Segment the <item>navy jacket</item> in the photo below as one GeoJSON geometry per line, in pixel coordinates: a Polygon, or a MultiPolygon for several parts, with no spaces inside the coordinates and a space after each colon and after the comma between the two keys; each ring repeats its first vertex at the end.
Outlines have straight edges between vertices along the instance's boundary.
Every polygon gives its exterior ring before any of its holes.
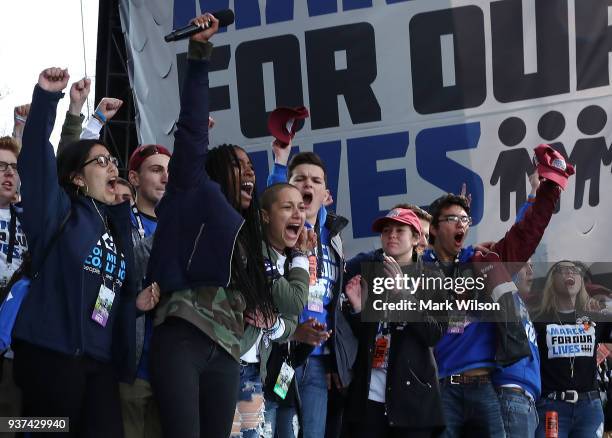
{"type": "MultiPolygon", "coordinates": [[[[109,339],[101,340],[90,327],[93,305],[85,298],[84,289],[85,277],[84,262],[106,229],[90,198],[81,196],[72,198],[59,186],[54,151],[49,139],[55,120],[58,101],[64,94],[60,92],[48,92],[36,86],[34,90],[31,109],[23,136],[23,148],[17,161],[22,183],[21,189],[23,210],[20,220],[30,246],[34,269],[38,268],[39,274],[32,282],[29,293],[24,299],[14,329],[13,338],[69,355],[87,354],[95,358],[109,356],[102,346],[109,339]],[[43,266],[39,268],[45,249],[70,210],[70,217],[62,232],[50,249],[43,266]]],[[[111,358],[119,376],[130,381],[135,373],[134,363],[124,358],[134,356],[136,307],[135,302],[136,290],[133,278],[133,259],[130,232],[129,206],[127,202],[116,206],[104,206],[108,220],[116,231],[115,242],[124,254],[127,274],[120,289],[116,293],[113,305],[113,316],[111,358]]]]}
{"type": "Polygon", "coordinates": [[[148,278],[158,283],[163,293],[201,286],[229,286],[231,273],[230,265],[236,238],[244,220],[238,211],[228,202],[219,185],[211,179],[204,169],[208,150],[208,94],[208,60],[189,59],[181,100],[181,110],[175,134],[174,151],[169,163],[169,178],[165,194],[156,208],[158,222],[148,267],[148,278]]]}

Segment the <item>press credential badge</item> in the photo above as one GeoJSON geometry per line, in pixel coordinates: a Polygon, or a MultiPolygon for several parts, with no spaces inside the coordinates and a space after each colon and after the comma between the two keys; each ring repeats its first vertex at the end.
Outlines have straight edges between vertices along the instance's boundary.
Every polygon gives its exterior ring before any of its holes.
{"type": "Polygon", "coordinates": [[[106,327],[110,313],[111,308],[115,297],[114,291],[103,284],[100,287],[99,293],[96,301],[92,315],[92,319],[103,327],[106,327]]]}
{"type": "Polygon", "coordinates": [[[274,391],[281,399],[285,399],[290,385],[295,372],[293,368],[285,362],[283,362],[276,383],[274,387],[274,391]]]}

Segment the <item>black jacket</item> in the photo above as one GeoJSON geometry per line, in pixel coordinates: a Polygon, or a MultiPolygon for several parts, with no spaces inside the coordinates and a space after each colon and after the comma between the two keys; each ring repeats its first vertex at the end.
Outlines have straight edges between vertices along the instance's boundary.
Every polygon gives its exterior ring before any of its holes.
{"type": "Polygon", "coordinates": [[[332,365],[337,373],[344,388],[349,385],[351,381],[351,371],[357,355],[358,342],[352,330],[350,322],[343,311],[343,302],[342,293],[344,269],[342,269],[344,260],[344,256],[342,250],[342,242],[339,233],[348,223],[347,219],[328,211],[325,223],[325,227],[329,230],[330,236],[330,243],[338,258],[341,263],[341,269],[339,269],[339,275],[334,290],[333,299],[330,305],[329,312],[333,315],[332,320],[332,338],[330,344],[335,361],[332,365]]]}
{"type": "MultiPolygon", "coordinates": [[[[385,403],[389,426],[412,428],[436,428],[443,429],[445,424],[443,414],[436,366],[432,348],[446,331],[445,312],[420,312],[421,322],[390,322],[389,327],[391,337],[387,373],[385,403]]],[[[350,422],[359,422],[363,420],[368,399],[375,342],[379,324],[375,322],[361,322],[361,314],[354,314],[351,319],[353,330],[358,337],[359,347],[353,371],[353,380],[349,388],[345,413],[345,419],[350,422]]],[[[417,276],[422,272],[426,275],[437,275],[418,260],[416,264],[411,265],[404,270],[405,274],[417,276]]],[[[381,260],[381,251],[368,254],[367,260],[361,255],[361,261],[377,261],[381,260]]],[[[441,301],[444,295],[439,292],[426,291],[436,301],[441,301]]],[[[349,272],[355,272],[355,262],[351,259],[349,272]]],[[[418,298],[423,298],[423,294],[417,293],[418,298]]]]}

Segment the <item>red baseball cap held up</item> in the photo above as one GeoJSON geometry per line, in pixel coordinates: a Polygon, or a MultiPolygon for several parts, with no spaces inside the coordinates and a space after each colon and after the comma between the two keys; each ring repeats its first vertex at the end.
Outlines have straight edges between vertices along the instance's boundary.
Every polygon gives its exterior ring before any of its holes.
{"type": "Polygon", "coordinates": [[[268,129],[271,135],[275,137],[279,141],[285,145],[289,144],[295,135],[295,134],[304,124],[299,122],[310,116],[307,107],[300,107],[291,108],[285,107],[280,107],[271,112],[268,119],[268,129]]]}
{"type": "Polygon", "coordinates": [[[130,157],[128,165],[128,170],[132,171],[138,171],[144,160],[150,156],[157,154],[162,154],[171,157],[171,153],[168,149],[163,146],[154,144],[149,144],[147,145],[141,145],[134,151],[130,157]]]}
{"type": "Polygon", "coordinates": [[[573,175],[575,172],[573,165],[569,164],[561,154],[550,146],[546,144],[541,144],[534,149],[535,154],[533,160],[538,172],[539,176],[550,180],[556,183],[564,190],[566,188],[569,176],[573,175]]]}
{"type": "Polygon", "coordinates": [[[396,208],[389,211],[386,216],[381,217],[375,220],[372,225],[372,230],[375,232],[380,233],[386,224],[390,222],[395,222],[411,226],[420,236],[422,230],[420,221],[416,215],[412,210],[401,208],[396,208]]]}

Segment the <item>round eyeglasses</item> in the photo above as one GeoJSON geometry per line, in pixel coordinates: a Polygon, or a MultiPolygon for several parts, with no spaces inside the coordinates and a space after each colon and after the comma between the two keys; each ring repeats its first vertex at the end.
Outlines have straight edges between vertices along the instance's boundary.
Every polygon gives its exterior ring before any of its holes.
{"type": "Polygon", "coordinates": [[[460,222],[463,225],[471,225],[472,223],[472,218],[468,216],[448,215],[438,220],[441,222],[446,222],[444,221],[451,223],[456,224],[460,222]]]}
{"type": "Polygon", "coordinates": [[[80,167],[82,168],[90,164],[95,162],[101,167],[106,167],[111,163],[117,167],[119,163],[117,158],[110,155],[99,155],[87,161],[80,167]]]}

